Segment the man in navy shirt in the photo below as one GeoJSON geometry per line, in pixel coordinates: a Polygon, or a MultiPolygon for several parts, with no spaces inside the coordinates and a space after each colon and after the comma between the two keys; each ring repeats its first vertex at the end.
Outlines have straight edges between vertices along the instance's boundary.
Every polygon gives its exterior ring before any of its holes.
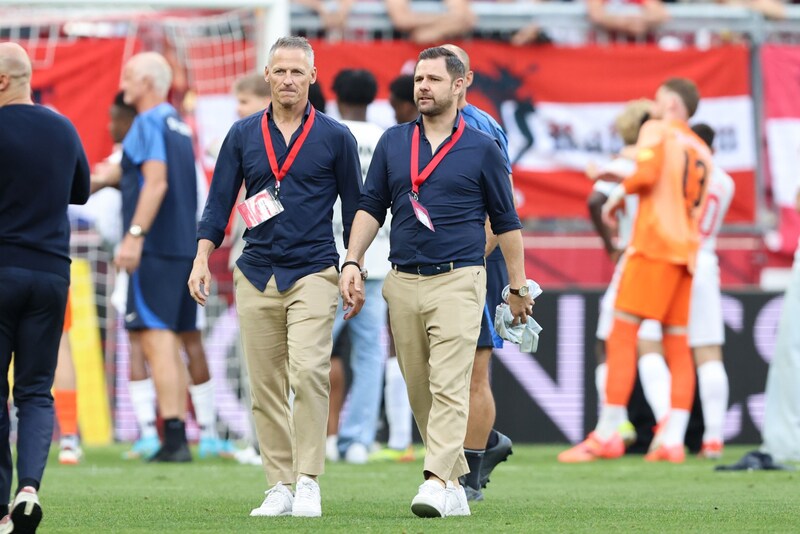
{"type": "Polygon", "coordinates": [[[467,421],[470,377],[486,293],[485,252],[485,222],[487,213],[506,259],[513,292],[508,301],[515,317],[524,322],[533,304],[522,288],[526,286],[520,221],[514,208],[511,188],[502,152],[493,138],[466,125],[457,106],[465,75],[464,64],[451,52],[438,46],[421,52],[415,71],[415,99],[421,115],[416,121],[392,127],[383,135],[374,154],[356,218],[340,283],[341,294],[354,315],[360,310],[362,289],[357,260],[362,257],[385,219],[387,208],[392,210],[389,258],[393,265],[384,285],[397,352],[406,382],[414,416],[426,446],[424,481],[411,505],[414,514],[427,517],[470,514],[465,493],[457,479],[469,471],[463,450],[467,421]]]}
{"type": "Polygon", "coordinates": [[[43,512],[37,495],[47,459],[54,425],[52,388],[70,280],[68,204],[85,204],[89,195],[89,166],[76,130],[66,118],[42,106],[34,105],[31,99],[31,63],[24,49],[15,43],[0,43],[0,242],[0,417],[0,433],[5,438],[0,455],[0,531],[35,532],[43,512]],[[7,405],[9,393],[8,375],[13,352],[14,356],[14,402],[18,409],[17,467],[18,489],[9,510],[8,500],[11,489],[13,466],[8,438],[10,425],[7,405]],[[41,152],[46,145],[46,158],[41,152]]]}
{"type": "MultiPolygon", "coordinates": [[[[489,378],[489,366],[493,348],[503,348],[503,341],[493,328],[495,309],[502,301],[501,291],[508,283],[508,275],[501,250],[497,246],[497,240],[487,218],[486,231],[486,250],[487,294],[471,379],[469,416],[464,448],[470,471],[463,479],[468,500],[483,500],[481,487],[486,485],[490,473],[497,464],[505,460],[511,453],[511,439],[492,428],[495,420],[495,405],[489,378]]],[[[451,44],[442,46],[456,54],[465,66],[466,75],[463,89],[458,98],[458,106],[467,124],[493,137],[503,152],[505,168],[511,182],[511,168],[506,134],[492,117],[466,100],[467,89],[472,83],[473,77],[468,54],[461,48],[451,44]]]]}
{"type": "Polygon", "coordinates": [[[271,47],[265,74],[271,90],[271,106],[264,112],[235,122],[223,143],[197,235],[197,254],[189,283],[190,294],[201,304],[205,304],[211,282],[207,258],[220,243],[243,180],[248,200],[238,209],[250,222],[244,236],[246,245],[234,272],[236,299],[244,352],[248,366],[257,433],[268,484],[272,485],[261,506],[250,512],[254,516],[321,516],[321,499],[317,478],[324,470],[332,329],[337,302],[338,260],[332,229],[332,212],[337,195],[341,198],[345,246],[356,209],[361,187],[361,173],[356,141],[346,127],[309,106],[308,89],[316,80],[313,49],[302,37],[283,37],[271,47]],[[289,404],[289,388],[295,392],[293,408],[289,404]],[[296,482],[295,495],[290,488],[296,482]]]}
{"type": "Polygon", "coordinates": [[[166,100],[172,78],[171,68],[163,56],[153,52],[145,52],[132,57],[124,67],[121,86],[126,103],[135,107],[138,114],[123,142],[122,173],[121,181],[123,228],[127,229],[116,257],[116,265],[130,274],[125,322],[127,330],[138,332],[155,384],[159,410],[164,421],[164,444],[150,461],[183,462],[191,460],[185,432],[187,378],[184,365],[179,354],[177,333],[196,329],[196,305],[182,288],[191,271],[196,227],[197,196],[195,162],[190,129],[166,100]]]}

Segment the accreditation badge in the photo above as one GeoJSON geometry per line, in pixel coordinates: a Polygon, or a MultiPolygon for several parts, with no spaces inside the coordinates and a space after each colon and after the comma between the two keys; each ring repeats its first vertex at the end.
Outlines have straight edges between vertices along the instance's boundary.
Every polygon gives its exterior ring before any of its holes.
{"type": "Polygon", "coordinates": [[[276,216],[281,213],[284,209],[276,194],[275,189],[268,188],[238,204],[237,209],[242,217],[248,229],[251,229],[276,216]]]}
{"type": "Polygon", "coordinates": [[[433,224],[429,214],[427,210],[415,197],[413,193],[409,193],[409,198],[411,202],[414,213],[418,221],[430,230],[435,232],[433,224]]]}

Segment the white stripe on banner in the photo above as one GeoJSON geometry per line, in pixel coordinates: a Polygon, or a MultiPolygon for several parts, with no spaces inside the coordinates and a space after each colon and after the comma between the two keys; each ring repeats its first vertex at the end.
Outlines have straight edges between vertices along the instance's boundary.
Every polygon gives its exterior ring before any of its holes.
{"type": "Polygon", "coordinates": [[[800,183],[800,118],[785,118],[781,119],[767,119],[766,124],[766,131],[768,142],[768,152],[774,199],[778,205],[786,207],[794,206],[800,183]]]}
{"type": "MultiPolygon", "coordinates": [[[[597,103],[575,104],[546,102],[537,104],[536,111],[524,117],[519,116],[516,103],[509,101],[504,103],[501,110],[508,131],[510,156],[520,167],[534,171],[583,170],[589,162],[600,164],[621,148],[621,141],[614,129],[614,120],[624,107],[625,103],[597,103]]],[[[743,95],[729,97],[709,98],[702,101],[692,122],[706,122],[718,132],[715,144],[717,161],[726,171],[748,171],[755,167],[755,143],[751,96],[743,95]]]]}

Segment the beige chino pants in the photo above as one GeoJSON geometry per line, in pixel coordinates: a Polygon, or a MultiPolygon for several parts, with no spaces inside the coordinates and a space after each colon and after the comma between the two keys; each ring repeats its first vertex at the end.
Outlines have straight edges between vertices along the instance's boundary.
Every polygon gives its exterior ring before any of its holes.
{"type": "Polygon", "coordinates": [[[258,291],[237,268],[234,272],[235,295],[243,348],[249,374],[252,405],[258,441],[268,484],[295,483],[298,474],[321,475],[324,471],[326,430],[330,387],[329,377],[333,322],[338,300],[338,274],[334,266],[320,272],[303,277],[288,290],[282,293],[277,290],[275,278],[271,278],[264,292],[258,291]],[[289,404],[290,387],[295,393],[293,408],[289,404]]]}
{"type": "Polygon", "coordinates": [[[432,473],[443,480],[453,480],[469,472],[463,449],[468,417],[470,382],[477,340],[479,335],[486,293],[486,273],[483,265],[456,269],[448,273],[427,277],[392,271],[386,277],[383,293],[389,308],[391,325],[400,367],[406,382],[409,399],[416,422],[426,448],[424,470],[432,473]]]}

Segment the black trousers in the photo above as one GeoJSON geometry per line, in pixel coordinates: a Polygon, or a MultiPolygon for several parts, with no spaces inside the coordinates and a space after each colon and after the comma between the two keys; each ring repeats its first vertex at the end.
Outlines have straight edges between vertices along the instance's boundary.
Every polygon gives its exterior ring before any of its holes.
{"type": "Polygon", "coordinates": [[[9,390],[8,373],[13,352],[14,358],[14,376],[13,399],[18,411],[17,466],[19,487],[32,486],[38,488],[42,478],[52,438],[54,423],[53,398],[51,394],[65,312],[69,281],[55,274],[12,267],[0,267],[0,395],[2,403],[0,407],[0,502],[7,502],[10,495],[13,469],[9,435],[10,425],[8,407],[9,390]]]}

